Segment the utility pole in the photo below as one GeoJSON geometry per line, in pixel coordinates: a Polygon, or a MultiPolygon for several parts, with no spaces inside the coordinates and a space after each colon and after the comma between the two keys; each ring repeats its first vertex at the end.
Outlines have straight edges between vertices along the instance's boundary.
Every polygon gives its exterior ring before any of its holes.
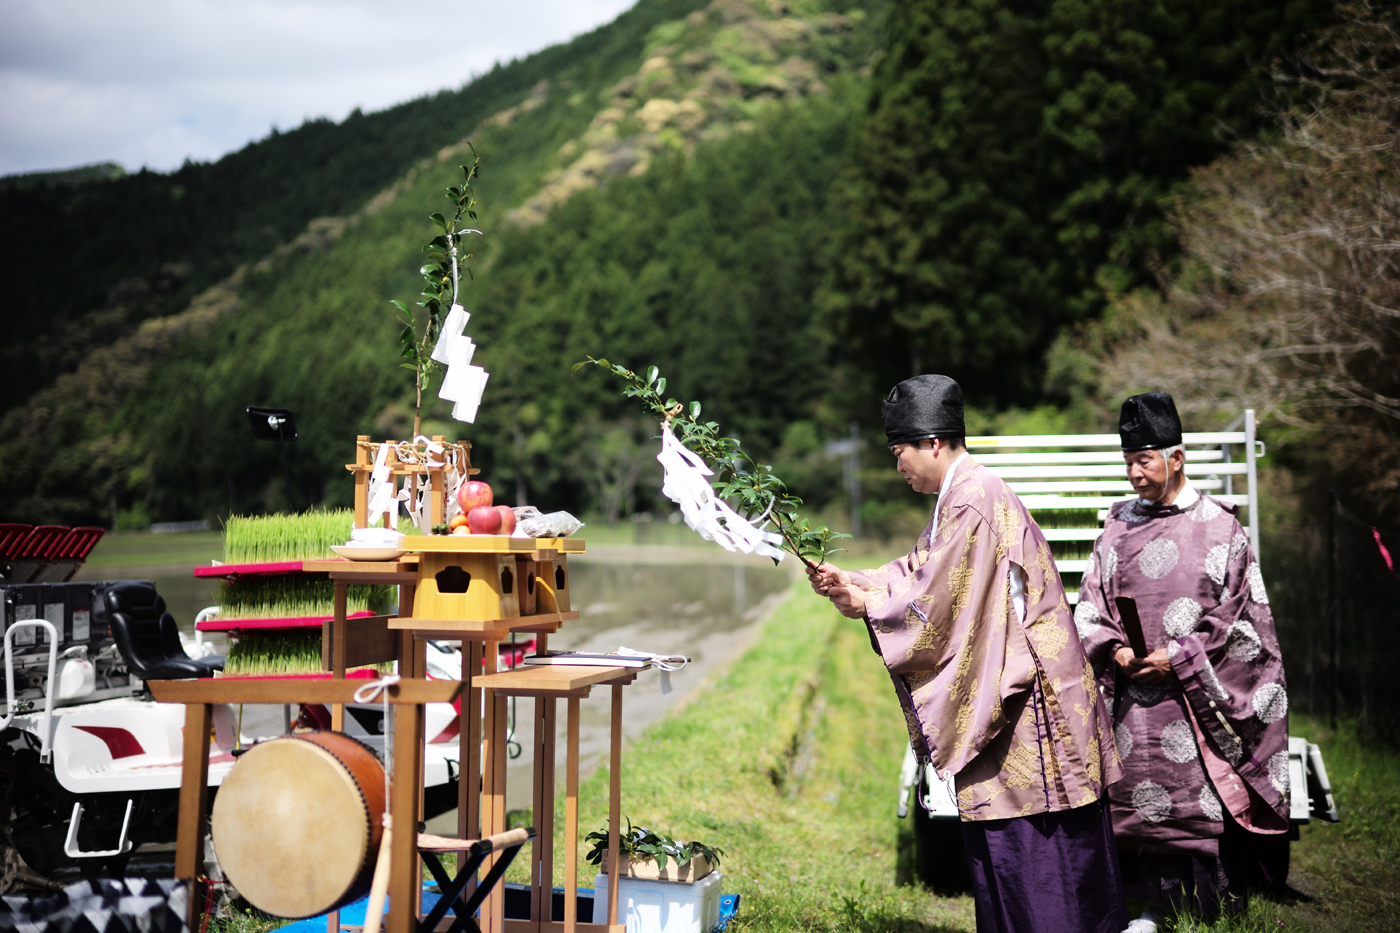
{"type": "Polygon", "coordinates": [[[1327,548],[1327,614],[1330,624],[1331,684],[1330,713],[1331,727],[1336,730],[1338,722],[1340,685],[1339,654],[1340,622],[1336,594],[1335,523],[1337,504],[1335,488],[1329,488],[1328,497],[1327,548]]]}
{"type": "Polygon", "coordinates": [[[859,472],[860,466],[859,460],[860,442],[859,426],[857,422],[851,421],[849,437],[841,440],[829,441],[824,445],[824,452],[828,458],[843,458],[843,487],[850,503],[851,517],[851,532],[853,537],[861,537],[861,525],[860,508],[861,496],[859,472]]]}

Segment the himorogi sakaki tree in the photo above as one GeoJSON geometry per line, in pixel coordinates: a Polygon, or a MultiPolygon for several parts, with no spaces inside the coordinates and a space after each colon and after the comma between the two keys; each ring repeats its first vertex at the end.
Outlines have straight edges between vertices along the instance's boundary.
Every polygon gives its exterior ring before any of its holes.
{"type": "MultiPolygon", "coordinates": [[[[720,435],[718,422],[700,420],[702,405],[698,400],[686,404],[666,395],[667,381],[653,365],[644,375],[604,359],[590,358],[573,365],[573,374],[591,363],[606,369],[627,383],[622,395],[639,399],[649,411],[663,419],[663,429],[679,433],[679,442],[687,449],[712,465],[714,472],[711,484],[721,499],[736,501],[739,517],[761,531],[771,524],[784,549],[796,556],[812,570],[840,548],[833,547],[834,541],[851,536],[832,532],[827,526],[813,528],[796,511],[802,500],[791,494],[769,466],[755,462],[741,451],[738,439],[720,435]]],[[[770,552],[776,561],[780,554],[770,552]]]]}
{"type": "Polygon", "coordinates": [[[390,302],[399,312],[401,357],[409,361],[400,365],[415,372],[415,412],[413,426],[414,438],[421,433],[423,392],[437,364],[431,355],[442,332],[442,326],[449,310],[458,303],[460,279],[464,272],[469,278],[473,275],[465,263],[474,255],[461,247],[466,234],[481,235],[483,231],[465,226],[465,220],[477,220],[474,192],[471,183],[479,174],[480,158],[476,156],[470,166],[459,166],[463,176],[462,183],[447,187],[445,195],[454,206],[452,219],[436,212],[428,218],[443,232],[422,247],[428,258],[420,270],[425,282],[416,305],[426,311],[420,334],[418,316],[402,301],[394,300],[390,302]]]}
{"type": "Polygon", "coordinates": [[[1319,0],[1180,0],[1169,4],[1121,0],[913,0],[892,6],[887,51],[877,68],[863,141],[854,148],[854,170],[843,185],[844,218],[833,270],[822,304],[829,332],[881,386],[923,371],[951,371],[970,391],[991,401],[1026,402],[1039,393],[1041,354],[1057,327],[1098,313],[1107,293],[1124,291],[1176,250],[1160,203],[1189,172],[1224,150],[1230,131],[1253,127],[1270,62],[1332,6],[1319,0]]]}

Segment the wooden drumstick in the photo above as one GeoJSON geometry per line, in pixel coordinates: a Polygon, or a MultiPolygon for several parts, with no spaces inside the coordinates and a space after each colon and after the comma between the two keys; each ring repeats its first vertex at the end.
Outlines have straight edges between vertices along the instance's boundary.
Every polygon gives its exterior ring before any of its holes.
{"type": "Polygon", "coordinates": [[[379,933],[390,876],[390,855],[392,843],[392,817],[386,812],[383,819],[383,831],[370,891],[362,933],[379,933]]]}

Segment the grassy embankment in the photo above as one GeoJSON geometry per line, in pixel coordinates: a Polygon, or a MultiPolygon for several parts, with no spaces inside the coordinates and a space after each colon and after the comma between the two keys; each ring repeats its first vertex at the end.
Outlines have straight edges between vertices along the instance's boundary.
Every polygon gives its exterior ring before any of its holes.
{"type": "MultiPolygon", "coordinates": [[[[973,930],[971,899],[937,897],[911,881],[912,843],[907,823],[894,817],[897,772],[906,736],[887,678],[858,628],[799,592],[762,624],[761,639],[714,684],[625,751],[624,812],[635,821],[726,848],[725,889],[743,894],[738,929],[758,931],[819,930],[973,930]]],[[[1292,883],[1306,893],[1283,904],[1255,897],[1247,915],[1210,924],[1179,918],[1173,930],[1268,931],[1392,931],[1400,927],[1400,755],[1366,741],[1349,728],[1331,731],[1309,717],[1295,716],[1292,731],[1323,745],[1344,821],[1339,825],[1310,824],[1294,846],[1292,883]]],[[[605,768],[589,778],[581,789],[584,829],[603,826],[608,776],[605,768]]]]}
{"type": "MultiPolygon", "coordinates": [[[[623,783],[624,812],[632,821],[725,848],[725,888],[744,897],[736,929],[743,931],[970,931],[974,928],[971,899],[935,897],[912,880],[910,825],[894,817],[897,774],[906,738],[888,681],[859,629],[802,592],[763,622],[754,645],[710,686],[626,750],[623,783]]],[[[1368,742],[1349,728],[1331,731],[1308,717],[1295,716],[1291,730],[1323,745],[1344,823],[1306,826],[1293,852],[1293,884],[1307,893],[1283,904],[1254,897],[1247,915],[1206,925],[1183,917],[1170,926],[1175,931],[1392,931],[1400,927],[1400,755],[1368,742]]],[[[581,787],[583,831],[605,822],[608,772],[600,768],[581,787]]],[[[591,884],[592,869],[586,864],[581,883],[591,884]]],[[[561,857],[555,883],[563,882],[561,857]]]]}

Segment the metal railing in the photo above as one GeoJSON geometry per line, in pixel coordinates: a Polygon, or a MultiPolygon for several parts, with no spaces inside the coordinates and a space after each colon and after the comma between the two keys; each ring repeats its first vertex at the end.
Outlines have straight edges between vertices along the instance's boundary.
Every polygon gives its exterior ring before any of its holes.
{"type": "MultiPolygon", "coordinates": [[[[1099,537],[1109,506],[1136,496],[1127,480],[1118,434],[1081,434],[1073,435],[1020,435],[967,437],[965,446],[978,462],[1006,481],[1028,509],[1038,513],[1094,511],[1095,519],[1042,529],[1050,542],[1092,542],[1099,537]]],[[[1262,443],[1255,438],[1255,411],[1247,409],[1226,431],[1185,433],[1186,469],[1194,487],[1218,500],[1248,510],[1242,522],[1257,560],[1259,550],[1257,491],[1257,460],[1264,455],[1262,443]],[[1233,457],[1242,451],[1242,461],[1233,457]],[[1242,480],[1243,491],[1236,491],[1242,480]]],[[[1061,575],[1084,573],[1088,560],[1056,557],[1056,565],[1061,575]]],[[[1077,602],[1077,586],[1069,595],[1071,602],[1077,602]]]]}

